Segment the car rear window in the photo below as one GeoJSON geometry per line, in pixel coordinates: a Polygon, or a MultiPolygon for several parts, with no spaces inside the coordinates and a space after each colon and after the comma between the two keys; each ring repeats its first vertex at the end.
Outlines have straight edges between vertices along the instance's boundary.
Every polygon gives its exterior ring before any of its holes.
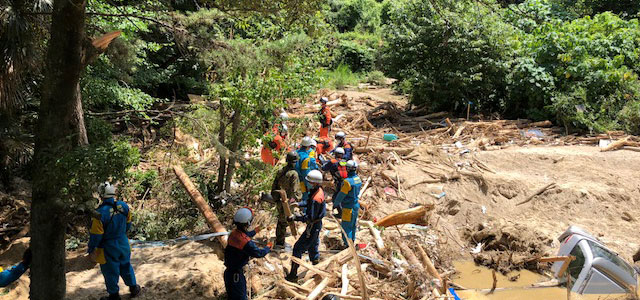
{"type": "Polygon", "coordinates": [[[635,272],[633,268],[616,254],[601,246],[591,241],[588,241],[590,247],[592,251],[594,258],[599,257],[605,258],[613,263],[619,267],[625,272],[628,273],[633,279],[635,272]]]}

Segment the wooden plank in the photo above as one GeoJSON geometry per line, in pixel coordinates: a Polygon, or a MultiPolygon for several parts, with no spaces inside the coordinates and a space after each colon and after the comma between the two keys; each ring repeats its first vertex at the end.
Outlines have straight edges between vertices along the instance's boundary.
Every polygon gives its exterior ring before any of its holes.
{"type": "Polygon", "coordinates": [[[518,206],[524,204],[530,201],[535,197],[541,194],[547,190],[556,187],[556,185],[555,183],[551,183],[537,190],[525,200],[515,205],[518,206]]]}
{"type": "Polygon", "coordinates": [[[566,261],[568,259],[575,260],[575,257],[571,256],[555,256],[551,257],[547,257],[539,258],[538,261],[539,262],[543,263],[550,262],[566,261]]]}
{"type": "Polygon", "coordinates": [[[290,257],[292,261],[306,268],[310,271],[319,275],[326,278],[334,276],[334,275],[319,269],[312,265],[304,261],[303,260],[291,255],[290,257]]]}
{"type": "MultiPolygon", "coordinates": [[[[286,193],[286,191],[282,190],[277,190],[277,192],[279,192],[284,212],[286,217],[288,218],[293,215],[292,214],[291,210],[286,193]]],[[[294,237],[298,236],[297,228],[295,225],[295,221],[291,221],[290,223],[289,221],[289,226],[294,237]]]]}
{"type": "MultiPolygon", "coordinates": [[[[214,232],[219,233],[223,233],[228,232],[219,220],[201,194],[189,178],[180,165],[174,165],[173,168],[175,174],[189,195],[192,200],[196,205],[205,218],[209,226],[214,232]]],[[[227,235],[222,235],[217,237],[223,248],[227,245],[227,235]]]]}
{"type": "Polygon", "coordinates": [[[345,294],[345,296],[348,292],[349,283],[348,272],[348,264],[344,264],[342,267],[341,277],[342,283],[341,290],[341,294],[345,294]]]}
{"type": "Polygon", "coordinates": [[[327,286],[329,284],[330,278],[328,277],[326,277],[322,279],[322,280],[312,291],[307,297],[306,300],[314,300],[318,298],[322,292],[327,286]]]}

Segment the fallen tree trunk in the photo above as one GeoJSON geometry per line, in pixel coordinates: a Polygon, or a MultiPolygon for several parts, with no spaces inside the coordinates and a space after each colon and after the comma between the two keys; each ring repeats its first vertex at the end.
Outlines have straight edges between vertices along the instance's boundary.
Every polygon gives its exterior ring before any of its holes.
{"type": "Polygon", "coordinates": [[[389,147],[381,146],[369,146],[371,147],[363,148],[355,148],[354,152],[359,154],[363,153],[367,153],[372,151],[375,152],[395,152],[398,154],[403,155],[407,155],[413,152],[414,148],[389,147]]]}
{"type": "Polygon", "coordinates": [[[424,265],[426,271],[433,277],[439,280],[441,284],[443,283],[442,278],[436,269],[433,263],[430,258],[420,244],[416,246],[417,251],[421,258],[422,262],[424,265]]]}
{"type": "Polygon", "coordinates": [[[435,205],[431,204],[427,206],[419,206],[405,210],[396,212],[386,216],[375,224],[376,226],[385,227],[397,225],[408,224],[415,224],[422,225],[426,224],[427,212],[433,209],[435,205]]]}
{"type": "MultiPolygon", "coordinates": [[[[178,165],[174,165],[173,168],[174,172],[181,183],[189,195],[192,200],[196,205],[205,218],[209,226],[214,232],[219,233],[223,233],[228,232],[219,220],[201,194],[191,181],[188,176],[184,171],[182,167],[178,165]]],[[[227,235],[222,235],[217,237],[223,248],[227,245],[227,235]]]]}
{"type": "Polygon", "coordinates": [[[619,149],[625,146],[633,146],[631,147],[637,146],[637,143],[630,141],[630,137],[624,137],[626,138],[613,142],[607,146],[601,149],[601,152],[611,151],[619,149]]]}
{"type": "Polygon", "coordinates": [[[406,246],[406,245],[402,240],[400,237],[394,237],[394,242],[397,244],[401,251],[403,256],[407,259],[408,263],[414,268],[422,268],[422,264],[419,261],[415,255],[413,250],[406,246]]]}

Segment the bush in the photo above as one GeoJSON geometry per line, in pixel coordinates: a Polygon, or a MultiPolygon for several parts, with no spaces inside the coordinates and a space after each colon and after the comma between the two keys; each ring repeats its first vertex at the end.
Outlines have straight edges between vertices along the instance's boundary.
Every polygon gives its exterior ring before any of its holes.
{"type": "Polygon", "coordinates": [[[390,8],[389,14],[390,24],[384,29],[387,45],[383,54],[385,73],[392,77],[400,79],[411,86],[411,101],[418,105],[424,105],[433,110],[465,111],[467,101],[474,101],[476,108],[485,111],[504,111],[507,100],[505,79],[510,70],[510,63],[515,55],[518,43],[517,32],[513,26],[504,22],[499,14],[493,13],[492,8],[484,5],[477,6],[457,1],[446,15],[433,8],[428,1],[411,0],[404,5],[390,8]]]}
{"type": "Polygon", "coordinates": [[[632,134],[640,135],[640,101],[636,100],[637,101],[629,101],[625,106],[620,112],[618,118],[623,126],[624,130],[632,134]]]}
{"type": "Polygon", "coordinates": [[[375,50],[365,45],[362,45],[354,41],[342,40],[335,51],[334,58],[335,64],[339,65],[347,65],[353,72],[366,72],[372,70],[375,64],[375,50]]]}
{"type": "Polygon", "coordinates": [[[373,72],[369,72],[366,76],[366,80],[368,83],[376,85],[381,86],[386,84],[386,78],[383,73],[384,72],[378,71],[371,71],[373,72]]]}
{"type": "Polygon", "coordinates": [[[359,74],[353,73],[349,67],[345,65],[340,65],[334,70],[326,73],[324,76],[327,80],[325,86],[329,88],[339,89],[343,89],[347,86],[351,86],[356,85],[360,82],[360,78],[359,74]]]}

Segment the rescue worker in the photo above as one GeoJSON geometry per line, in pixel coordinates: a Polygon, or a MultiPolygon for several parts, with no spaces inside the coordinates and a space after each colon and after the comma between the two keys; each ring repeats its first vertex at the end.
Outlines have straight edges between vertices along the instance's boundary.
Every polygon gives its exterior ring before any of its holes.
{"type": "MultiPolygon", "coordinates": [[[[264,163],[275,166],[279,160],[275,157],[273,152],[279,153],[287,148],[285,140],[288,134],[288,128],[285,123],[280,126],[274,126],[273,133],[274,136],[272,140],[266,143],[263,146],[261,150],[261,158],[264,163]]],[[[270,138],[272,133],[265,133],[265,137],[270,138]]]]}
{"type": "Polygon", "coordinates": [[[344,159],[348,161],[353,159],[353,148],[351,144],[346,141],[346,135],[343,131],[339,132],[335,135],[335,138],[337,142],[336,148],[339,147],[343,148],[345,152],[344,157],[344,159]]]}
{"type": "Polygon", "coordinates": [[[305,207],[309,196],[309,191],[308,184],[305,179],[310,171],[318,169],[315,156],[315,151],[316,141],[308,137],[304,137],[302,140],[300,149],[297,152],[299,156],[299,160],[296,164],[296,170],[298,174],[300,189],[302,193],[302,197],[301,202],[297,203],[299,207],[305,207]]]}
{"type": "MultiPolygon", "coordinates": [[[[335,188],[334,192],[332,196],[332,200],[335,200],[337,195],[340,191],[343,182],[347,177],[347,172],[346,165],[347,161],[343,159],[345,152],[343,148],[337,147],[333,153],[335,157],[322,165],[322,170],[330,172],[334,180],[335,188]]],[[[334,205],[334,209],[338,208],[339,212],[341,210],[334,205]]]]}
{"type": "MultiPolygon", "coordinates": [[[[289,220],[293,220],[307,223],[305,231],[300,236],[293,248],[293,257],[301,258],[304,253],[308,251],[309,259],[314,265],[319,263],[319,235],[322,228],[322,220],[326,213],[326,209],[325,196],[322,187],[323,176],[321,172],[317,170],[311,170],[305,179],[311,184],[311,194],[307,209],[304,215],[299,214],[289,217],[289,220]]],[[[285,280],[293,282],[297,281],[297,273],[299,265],[293,261],[291,269],[285,280]]]]}
{"type": "Polygon", "coordinates": [[[22,262],[9,269],[3,270],[0,266],[0,288],[5,287],[12,283],[21,277],[25,273],[27,269],[29,269],[32,258],[31,250],[27,249],[23,254],[22,262]]]}
{"type": "Polygon", "coordinates": [[[319,134],[319,137],[329,137],[329,132],[333,121],[332,120],[332,114],[330,109],[328,105],[327,106],[328,98],[324,97],[322,97],[320,101],[321,103],[321,109],[318,113],[318,116],[321,126],[319,134]]]}
{"type": "Polygon", "coordinates": [[[248,300],[246,284],[246,279],[244,274],[243,267],[248,264],[250,257],[259,258],[266,256],[270,251],[271,246],[270,242],[265,248],[258,248],[256,244],[252,241],[252,237],[256,235],[256,230],[248,231],[253,218],[253,214],[251,210],[247,208],[240,208],[234,216],[234,222],[236,229],[232,231],[228,238],[228,243],[224,251],[224,263],[226,267],[223,276],[228,300],[248,300]]]}
{"type": "Polygon", "coordinates": [[[93,217],[90,232],[90,238],[88,246],[88,252],[92,260],[100,264],[100,268],[104,278],[107,291],[109,295],[101,298],[101,300],[115,300],[120,299],[118,282],[121,276],[130,291],[130,298],[135,298],[141,291],[140,286],[136,284],[136,279],[133,268],[130,262],[131,254],[131,250],[127,233],[131,226],[131,211],[126,203],[115,199],[115,187],[108,182],[99,185],[99,193],[103,201],[96,210],[100,217],[93,217]]]}
{"type": "Polygon", "coordinates": [[[285,240],[288,223],[284,211],[282,201],[296,202],[300,201],[301,197],[298,174],[295,169],[296,164],[299,159],[298,152],[292,151],[286,155],[286,164],[276,175],[272,185],[271,193],[272,199],[274,199],[278,215],[278,220],[276,230],[276,239],[274,248],[285,248],[285,240]],[[284,190],[288,199],[281,199],[281,196],[278,190],[284,190]]]}
{"type": "Polygon", "coordinates": [[[317,142],[317,149],[316,154],[317,154],[319,159],[320,159],[320,155],[328,154],[329,153],[333,150],[334,150],[334,144],[332,140],[331,142],[331,139],[327,137],[319,137],[316,142],[317,142]]]}
{"type": "Polygon", "coordinates": [[[338,206],[342,207],[341,220],[341,225],[348,236],[343,236],[344,248],[349,247],[346,238],[350,238],[351,240],[355,241],[357,222],[359,207],[358,197],[361,189],[362,182],[357,173],[357,164],[354,160],[349,160],[346,165],[348,176],[343,182],[341,189],[333,203],[334,207],[338,206]]]}

